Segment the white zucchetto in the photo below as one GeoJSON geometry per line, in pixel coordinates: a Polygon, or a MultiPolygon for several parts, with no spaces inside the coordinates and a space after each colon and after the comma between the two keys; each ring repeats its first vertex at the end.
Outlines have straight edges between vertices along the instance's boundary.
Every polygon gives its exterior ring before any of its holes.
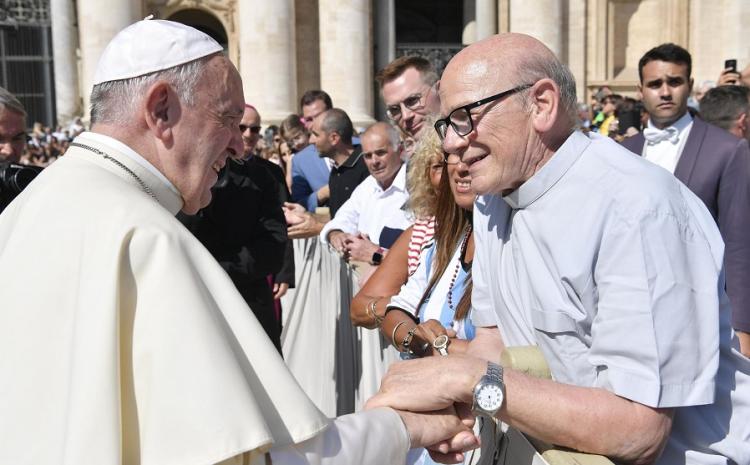
{"type": "Polygon", "coordinates": [[[192,27],[180,23],[163,20],[154,20],[149,17],[125,28],[113,38],[102,53],[94,75],[93,85],[141,76],[174,67],[222,51],[222,46],[208,35],[192,27]]]}

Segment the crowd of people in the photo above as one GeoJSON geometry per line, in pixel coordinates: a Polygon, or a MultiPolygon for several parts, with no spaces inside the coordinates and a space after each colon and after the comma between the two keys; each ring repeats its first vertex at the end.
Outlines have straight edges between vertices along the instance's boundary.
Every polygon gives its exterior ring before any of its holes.
{"type": "Polygon", "coordinates": [[[673,464],[750,464],[750,202],[750,71],[722,70],[716,87],[693,88],[690,52],[675,44],[656,45],[639,59],[639,101],[600,87],[587,105],[577,100],[573,74],[539,40],[520,34],[496,35],[459,51],[440,77],[426,58],[399,57],[375,75],[387,117],[360,132],[324,90],[310,90],[301,97],[298,111],[264,132],[260,111],[243,99],[240,75],[208,35],[169,21],[143,20],[121,31],[106,49],[95,75],[89,131],[77,120],[67,130],[34,127],[25,143],[25,111],[10,93],[0,88],[0,139],[3,161],[48,166],[0,215],[0,279],[5,289],[0,321],[0,374],[11,381],[0,389],[0,463],[59,463],[63,457],[84,461],[216,463],[233,458],[244,463],[346,463],[475,463],[478,454],[491,455],[498,420],[544,441],[621,462],[673,464]],[[294,240],[317,240],[352,265],[362,265],[361,288],[349,306],[351,324],[381,333],[406,361],[392,365],[365,411],[326,420],[286,371],[281,354],[281,297],[295,287],[294,240]],[[499,363],[505,347],[537,345],[548,363],[553,379],[537,379],[499,363]],[[50,287],[28,296],[27,280],[43,265],[50,287]],[[59,232],[32,251],[16,246],[51,229],[59,232]],[[176,48],[183,61],[161,65],[176,48]]]}

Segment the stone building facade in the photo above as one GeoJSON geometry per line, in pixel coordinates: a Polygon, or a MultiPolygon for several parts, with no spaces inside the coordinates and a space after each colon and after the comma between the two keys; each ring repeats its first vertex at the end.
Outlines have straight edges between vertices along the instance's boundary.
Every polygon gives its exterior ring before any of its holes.
{"type": "MultiPolygon", "coordinates": [[[[175,20],[201,28],[222,43],[243,77],[246,100],[259,108],[265,123],[277,122],[290,113],[297,111],[298,99],[306,89],[321,88],[331,93],[335,105],[346,110],[360,127],[383,115],[373,77],[375,72],[395,57],[405,53],[423,53],[440,65],[463,46],[495,33],[509,31],[529,33],[539,38],[568,64],[576,77],[581,101],[600,85],[608,85],[621,94],[636,94],[638,59],[648,48],[668,40],[687,47],[694,57],[693,74],[696,82],[717,78],[725,58],[736,58],[741,68],[750,63],[750,48],[744,43],[750,26],[750,1],[746,0],[49,0],[54,70],[55,106],[59,122],[86,113],[93,73],[104,46],[116,32],[131,23],[151,14],[158,18],[175,20]]],[[[4,0],[9,4],[41,0],[4,0]]]]}

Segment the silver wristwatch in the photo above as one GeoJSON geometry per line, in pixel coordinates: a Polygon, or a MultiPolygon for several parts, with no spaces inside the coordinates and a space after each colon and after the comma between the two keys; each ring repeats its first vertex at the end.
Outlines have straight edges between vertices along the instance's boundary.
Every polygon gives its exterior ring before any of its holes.
{"type": "Polygon", "coordinates": [[[503,405],[505,394],[505,386],[503,382],[503,370],[501,366],[492,362],[488,362],[488,366],[486,374],[481,378],[474,388],[472,410],[474,414],[490,417],[494,417],[503,405]]]}

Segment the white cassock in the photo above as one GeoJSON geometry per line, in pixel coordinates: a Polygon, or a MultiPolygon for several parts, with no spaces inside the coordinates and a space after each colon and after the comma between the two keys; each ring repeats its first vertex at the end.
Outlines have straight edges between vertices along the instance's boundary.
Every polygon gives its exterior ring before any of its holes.
{"type": "Polygon", "coordinates": [[[0,464],[76,464],[208,465],[226,460],[245,464],[267,463],[269,450],[273,463],[388,464],[404,463],[409,437],[397,413],[384,409],[329,420],[316,408],[299,387],[228,277],[202,245],[173,217],[182,206],[181,196],[135,153],[112,139],[86,132],[75,141],[109,154],[114,160],[75,146],[34,181],[0,217],[0,464]]]}

